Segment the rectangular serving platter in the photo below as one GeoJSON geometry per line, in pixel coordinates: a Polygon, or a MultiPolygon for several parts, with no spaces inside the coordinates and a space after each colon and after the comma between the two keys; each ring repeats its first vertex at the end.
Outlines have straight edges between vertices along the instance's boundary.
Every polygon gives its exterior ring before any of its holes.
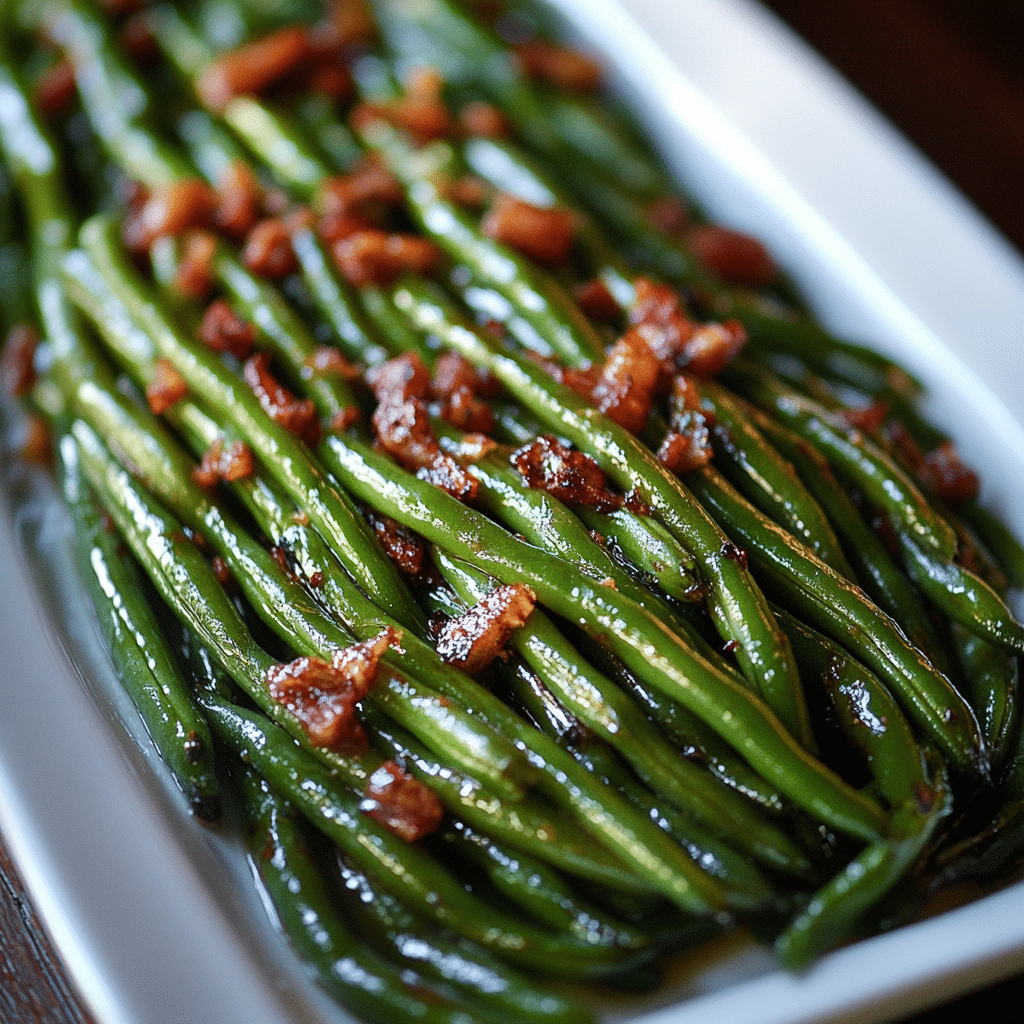
{"type": "MultiPolygon", "coordinates": [[[[926,412],[947,430],[983,477],[983,500],[1024,537],[1024,393],[1019,348],[1024,339],[1024,263],[976,211],[831,69],[764,9],[747,0],[553,0],[583,43],[603,55],[618,91],[638,110],[671,167],[706,211],[767,241],[829,328],[895,356],[928,385],[926,412]]],[[[0,538],[0,693],[0,825],[44,920],[98,1024],[334,1024],[351,1019],[309,982],[270,924],[230,828],[218,833],[194,824],[114,678],[73,570],[66,519],[42,475],[8,464],[0,538]]],[[[888,1021],[1024,966],[1024,885],[1018,883],[901,930],[842,948],[799,977],[781,972],[767,952],[740,938],[716,943],[685,958],[664,990],[646,1000],[603,1003],[602,1020],[650,1024],[784,1024],[888,1021]]]]}

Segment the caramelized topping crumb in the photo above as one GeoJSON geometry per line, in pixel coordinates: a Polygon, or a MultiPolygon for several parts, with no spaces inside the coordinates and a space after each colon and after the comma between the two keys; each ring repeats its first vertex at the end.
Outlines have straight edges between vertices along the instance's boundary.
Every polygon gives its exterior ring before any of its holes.
{"type": "Polygon", "coordinates": [[[366,785],[365,796],[359,807],[363,812],[393,833],[408,842],[419,840],[435,832],[443,820],[444,810],[437,796],[425,785],[404,771],[393,761],[387,761],[372,773],[366,785]]]}
{"type": "Polygon", "coordinates": [[[312,399],[298,399],[274,378],[269,369],[270,357],[265,353],[258,353],[246,360],[243,368],[244,378],[256,395],[262,407],[273,420],[298,437],[308,445],[314,446],[320,439],[320,426],[312,399]]]}
{"type": "Polygon", "coordinates": [[[151,411],[158,416],[187,395],[188,388],[186,382],[170,362],[166,358],[160,357],[156,361],[153,381],[145,388],[145,394],[151,411]]]}
{"type": "Polygon", "coordinates": [[[466,612],[445,622],[440,628],[436,646],[439,656],[446,662],[472,674],[486,667],[501,650],[514,630],[523,625],[532,611],[536,600],[535,594],[524,584],[498,586],[466,612]]]}
{"type": "Polygon", "coordinates": [[[509,461],[520,473],[529,487],[544,490],[563,503],[571,506],[585,506],[602,512],[613,511],[621,506],[622,498],[609,490],[605,476],[595,461],[584,453],[568,448],[552,435],[543,435],[514,452],[509,461]]]}

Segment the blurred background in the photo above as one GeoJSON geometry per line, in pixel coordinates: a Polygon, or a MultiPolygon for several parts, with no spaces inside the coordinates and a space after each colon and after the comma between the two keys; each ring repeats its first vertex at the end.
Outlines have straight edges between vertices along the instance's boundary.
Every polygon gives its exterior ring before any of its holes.
{"type": "MultiPolygon", "coordinates": [[[[1019,250],[1024,254],[1024,4],[1019,0],[762,0],[827,59],[945,173],[1019,250]]],[[[0,841],[0,1020],[6,1024],[91,1024],[55,956],[8,855],[0,841]]],[[[1006,1005],[1024,1006],[1024,962],[1020,963],[1021,975],[938,1009],[903,1019],[908,1024],[930,1024],[1005,1016],[1006,1005]]]]}

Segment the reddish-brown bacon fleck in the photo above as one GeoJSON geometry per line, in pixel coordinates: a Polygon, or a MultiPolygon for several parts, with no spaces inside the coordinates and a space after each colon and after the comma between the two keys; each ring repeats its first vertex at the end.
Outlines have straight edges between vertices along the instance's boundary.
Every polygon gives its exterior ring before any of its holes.
{"type": "Polygon", "coordinates": [[[538,38],[534,38],[516,47],[516,54],[523,69],[530,77],[560,89],[578,91],[593,91],[601,85],[602,71],[597,63],[578,51],[563,45],[538,38]]]}
{"type": "Polygon", "coordinates": [[[61,117],[70,107],[76,97],[76,85],[74,67],[66,57],[59,60],[40,75],[33,87],[33,95],[36,108],[44,119],[51,121],[61,117]]]}
{"type": "Polygon", "coordinates": [[[392,518],[370,510],[366,515],[369,523],[387,555],[400,571],[409,576],[418,576],[423,568],[425,556],[425,543],[419,535],[400,524],[392,518]]]}
{"type": "Polygon", "coordinates": [[[670,428],[657,455],[658,461],[672,472],[681,475],[708,464],[713,455],[707,419],[702,410],[699,393],[688,378],[681,374],[673,380],[673,391],[670,400],[670,428]]]}
{"type": "Polygon", "coordinates": [[[745,234],[712,224],[701,224],[693,226],[688,233],[688,242],[696,257],[704,267],[731,283],[753,287],[763,287],[771,284],[778,278],[778,269],[770,254],[759,241],[745,234]]]}
{"type": "Polygon", "coordinates": [[[248,477],[254,472],[252,451],[242,440],[235,440],[226,451],[222,439],[218,437],[204,453],[199,466],[192,471],[192,479],[202,487],[212,487],[221,481],[232,481],[248,477]]]}
{"type": "Polygon", "coordinates": [[[25,462],[47,467],[51,465],[53,449],[50,428],[46,420],[37,413],[32,412],[27,415],[23,422],[18,447],[19,457],[25,462]]]}
{"type": "Polygon", "coordinates": [[[141,204],[131,210],[124,223],[123,234],[126,246],[134,253],[147,252],[156,238],[165,235],[177,235],[191,228],[209,227],[219,199],[211,187],[198,178],[187,178],[174,183],[155,187],[141,204]]]}
{"type": "Polygon", "coordinates": [[[161,357],[156,360],[154,378],[144,391],[149,405],[154,414],[159,415],[184,397],[188,390],[186,382],[174,367],[167,359],[161,357]]]}
{"type": "Polygon", "coordinates": [[[448,620],[440,628],[436,646],[439,656],[446,662],[472,674],[486,667],[501,650],[514,630],[525,624],[535,604],[536,596],[525,584],[500,585],[460,616],[448,620]]]}
{"type": "Polygon", "coordinates": [[[595,461],[584,453],[568,448],[552,435],[543,435],[514,452],[509,461],[520,473],[529,487],[544,490],[565,504],[592,508],[598,511],[613,511],[621,506],[622,498],[609,490],[605,476],[595,461]]]}
{"type": "Polygon", "coordinates": [[[368,7],[360,0],[328,0],[328,17],[331,25],[335,31],[340,45],[347,45],[372,39],[375,34],[375,23],[368,7]]]}
{"type": "Polygon", "coordinates": [[[924,455],[923,461],[918,472],[918,477],[923,487],[943,501],[954,506],[976,498],[979,490],[979,479],[976,473],[966,466],[961,460],[952,441],[945,441],[924,455]]]}
{"type": "Polygon", "coordinates": [[[640,328],[632,328],[612,347],[591,395],[592,400],[597,408],[615,422],[636,435],[640,433],[646,424],[662,370],[661,364],[640,328]]]}
{"type": "Polygon", "coordinates": [[[300,26],[286,26],[260,39],[246,44],[217,58],[201,75],[198,82],[198,91],[204,104],[212,110],[221,111],[233,97],[245,94],[260,94],[313,59],[314,54],[307,30],[300,26]]]}
{"type": "Polygon", "coordinates": [[[258,221],[248,234],[240,255],[241,262],[254,274],[276,281],[296,271],[298,266],[297,259],[291,245],[291,236],[287,226],[282,219],[273,217],[258,221]]]}
{"type": "Polygon", "coordinates": [[[359,377],[359,371],[336,347],[325,345],[319,345],[303,362],[303,375],[311,378],[318,377],[334,377],[346,380],[353,380],[359,377]]]}
{"type": "Polygon", "coordinates": [[[477,396],[478,392],[492,387],[493,381],[483,379],[472,365],[457,353],[445,352],[439,357],[432,383],[432,391],[435,397],[440,400],[440,418],[461,430],[488,435],[493,430],[495,421],[489,405],[477,396]]]}
{"type": "Polygon", "coordinates": [[[28,393],[35,381],[34,356],[40,340],[39,332],[32,325],[20,324],[11,328],[5,340],[0,357],[0,379],[7,394],[13,397],[21,397],[28,393]]]}
{"type": "Polygon", "coordinates": [[[459,111],[459,121],[462,129],[468,136],[503,138],[509,134],[509,126],[507,120],[500,110],[492,104],[482,101],[472,101],[462,106],[459,111]]]}
{"type": "Polygon", "coordinates": [[[234,161],[227,165],[218,180],[219,204],[214,213],[214,224],[224,233],[237,241],[243,240],[260,218],[263,199],[263,191],[252,169],[244,161],[234,161]]]}
{"type": "Polygon", "coordinates": [[[685,344],[682,357],[676,361],[689,373],[701,379],[710,379],[722,372],[743,348],[747,340],[746,332],[739,320],[728,320],[722,323],[712,322],[698,326],[685,344]]]}
{"type": "Polygon", "coordinates": [[[251,352],[256,340],[256,330],[253,324],[237,315],[223,299],[215,299],[207,308],[198,329],[198,338],[202,343],[213,351],[230,353],[239,359],[243,359],[251,352]]]}
{"type": "Polygon", "coordinates": [[[405,93],[397,99],[383,103],[363,103],[352,114],[353,122],[358,125],[374,119],[381,119],[407,132],[421,143],[450,136],[454,133],[455,121],[441,97],[443,82],[432,69],[420,68],[412,71],[407,79],[405,93]]]}
{"type": "Polygon", "coordinates": [[[359,161],[350,173],[326,179],[320,187],[317,199],[318,210],[325,216],[347,217],[357,214],[371,214],[400,204],[403,200],[403,191],[396,177],[373,155],[359,161]]]}
{"type": "Polygon", "coordinates": [[[270,357],[265,353],[258,353],[246,360],[243,368],[244,378],[256,395],[261,405],[271,418],[309,445],[314,446],[320,439],[320,426],[312,399],[299,400],[273,377],[269,369],[270,357]]]}
{"type": "Polygon", "coordinates": [[[267,674],[267,685],[272,698],[297,716],[312,743],[317,746],[357,750],[365,749],[367,742],[365,732],[356,715],[356,706],[369,690],[376,676],[378,662],[386,647],[397,644],[400,633],[388,626],[375,639],[334,652],[331,665],[316,658],[301,657],[290,663],[272,667],[267,674]]]}
{"type": "Polygon", "coordinates": [[[401,274],[408,271],[417,274],[428,274],[440,260],[440,252],[432,242],[419,236],[403,234],[391,234],[375,229],[355,231],[337,243],[332,250],[336,263],[347,281],[357,287],[369,285],[386,286],[391,283],[401,274]]]}
{"type": "Polygon", "coordinates": [[[437,796],[425,785],[405,772],[393,761],[387,761],[372,773],[366,785],[365,796],[359,807],[363,812],[393,833],[409,843],[421,839],[436,831],[444,817],[444,809],[437,796]]]}
{"type": "Polygon", "coordinates": [[[592,279],[575,286],[573,292],[574,298],[587,317],[600,323],[616,323],[621,317],[620,308],[604,283],[596,279],[592,279]]]}
{"type": "Polygon", "coordinates": [[[188,298],[205,299],[213,289],[213,262],[216,251],[216,239],[209,231],[193,230],[185,233],[181,243],[178,266],[173,279],[172,286],[177,293],[188,298]]]}
{"type": "Polygon", "coordinates": [[[481,222],[481,229],[483,233],[533,260],[544,267],[555,268],[564,264],[571,252],[575,231],[575,222],[572,214],[564,209],[539,207],[511,195],[500,193],[481,222]]]}
{"type": "Polygon", "coordinates": [[[648,219],[655,230],[667,235],[676,235],[689,223],[689,211],[685,204],[678,198],[673,196],[665,196],[654,201],[648,209],[648,219]]]}

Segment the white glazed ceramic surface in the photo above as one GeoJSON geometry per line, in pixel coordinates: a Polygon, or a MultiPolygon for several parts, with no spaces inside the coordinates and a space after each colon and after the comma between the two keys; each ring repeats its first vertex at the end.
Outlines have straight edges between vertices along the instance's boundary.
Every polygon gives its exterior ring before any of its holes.
{"type": "MultiPolygon", "coordinates": [[[[929,412],[954,436],[983,475],[985,500],[1024,535],[1024,419],[1019,352],[1024,333],[1024,267],[1014,253],[955,191],[831,70],[764,10],[744,0],[556,0],[587,42],[606,55],[622,90],[637,105],[681,179],[715,216],[767,239],[831,328],[896,355],[930,386],[929,412]]],[[[268,924],[236,845],[192,824],[124,698],[118,696],[70,564],[64,520],[37,479],[14,472],[0,529],[0,822],[38,908],[100,1024],[284,1024],[349,1020],[307,982],[268,924]]],[[[927,922],[836,951],[798,979],[778,972],[765,951],[735,943],[699,953],[653,1001],[607,1009],[606,1018],[657,1024],[765,1024],[886,1020],[1024,966],[1024,886],[1015,886],[927,922]]]]}

